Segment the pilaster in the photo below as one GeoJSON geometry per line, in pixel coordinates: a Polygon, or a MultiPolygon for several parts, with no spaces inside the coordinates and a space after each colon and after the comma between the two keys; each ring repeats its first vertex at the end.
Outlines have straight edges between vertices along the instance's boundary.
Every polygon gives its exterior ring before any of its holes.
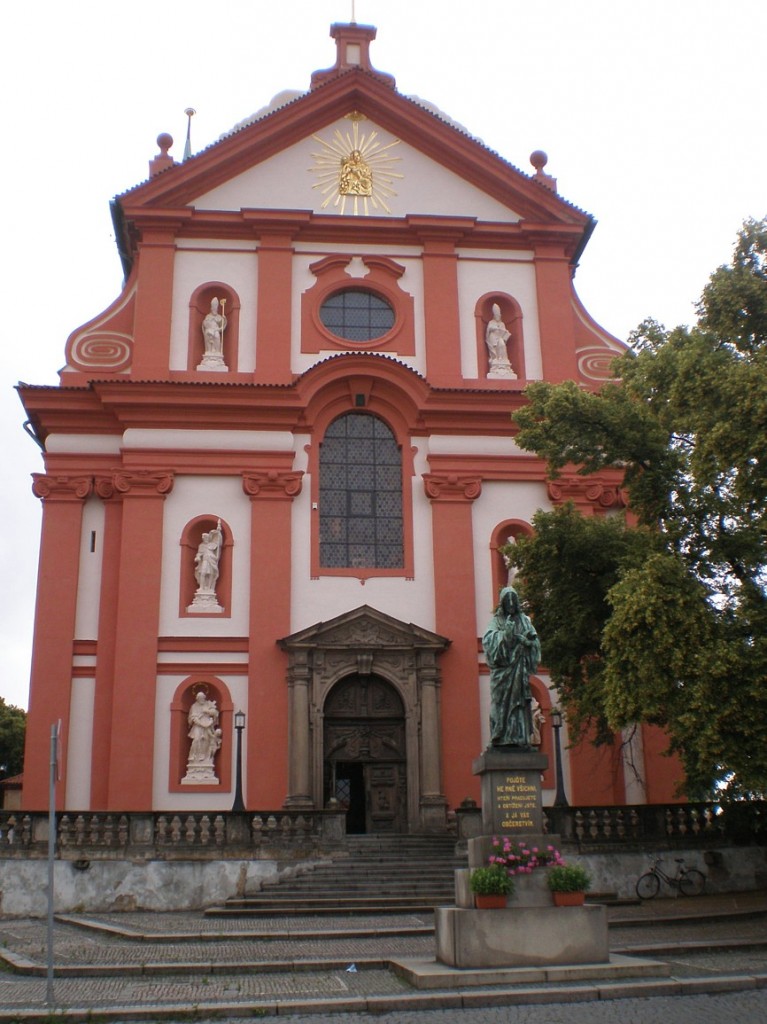
{"type": "Polygon", "coordinates": [[[158,636],[162,556],[163,502],[173,485],[173,473],[143,470],[115,473],[112,487],[123,499],[114,637],[114,671],[109,778],[107,795],[108,809],[141,810],[152,806],[153,757],[158,636]]]}
{"type": "Polygon", "coordinates": [[[473,552],[472,502],[481,494],[481,480],[477,475],[428,473],[424,475],[425,492],[431,502],[434,559],[435,626],[437,633],[451,638],[452,644],[441,660],[442,727],[444,736],[451,736],[450,755],[444,763],[444,791],[450,805],[455,806],[466,796],[479,797],[478,786],[472,794],[465,792],[465,772],[482,743],[478,697],[477,618],[475,603],[475,572],[473,552]]]}
{"type": "Polygon", "coordinates": [[[168,379],[170,371],[170,342],[176,229],[175,225],[144,226],[139,250],[138,279],[136,298],[133,357],[131,370],[134,379],[168,379]]]}
{"type": "MultiPolygon", "coordinates": [[[[276,807],[282,805],[287,790],[289,795],[294,792],[288,779],[287,759],[293,756],[286,751],[286,737],[274,724],[289,720],[289,714],[293,716],[290,728],[294,728],[295,710],[288,707],[288,695],[285,685],[285,660],[274,639],[290,633],[291,573],[291,523],[292,501],[301,491],[302,474],[279,468],[265,468],[260,471],[242,474],[243,490],[251,501],[251,543],[249,641],[249,710],[246,740],[247,750],[246,807],[276,807]],[[262,706],[270,709],[269,717],[259,713],[262,706]]],[[[308,704],[302,719],[308,734],[308,704]]],[[[303,759],[308,769],[308,755],[303,759]]]]}
{"type": "Polygon", "coordinates": [[[68,734],[71,693],[73,649],[78,584],[83,504],[92,491],[92,478],[87,476],[33,474],[33,493],[43,501],[42,527],[30,692],[30,705],[27,721],[22,805],[24,810],[44,810],[48,805],[51,726],[61,720],[64,749],[60,753],[60,784],[57,788],[57,807],[62,802],[66,787],[66,741],[68,734]]]}

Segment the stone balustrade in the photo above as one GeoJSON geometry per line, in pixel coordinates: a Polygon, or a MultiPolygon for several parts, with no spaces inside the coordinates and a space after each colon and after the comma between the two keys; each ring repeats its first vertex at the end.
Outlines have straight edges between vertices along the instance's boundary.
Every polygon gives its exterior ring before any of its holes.
{"type": "MultiPolygon", "coordinates": [[[[338,811],[280,811],[236,812],[158,812],[152,813],[64,812],[57,815],[57,851],[60,857],[70,859],[135,857],[167,859],[174,858],[236,859],[244,856],[270,858],[301,855],[314,849],[331,848],[345,836],[345,813],[338,811]]],[[[46,857],[48,846],[48,814],[38,812],[0,811],[0,857],[46,857]]]]}
{"type": "MultiPolygon", "coordinates": [[[[333,849],[345,836],[345,813],[337,810],[276,810],[245,812],[154,812],[146,813],[68,812],[57,815],[57,853],[63,858],[114,858],[126,856],[165,859],[189,857],[202,859],[301,857],[314,850],[333,849]]],[[[543,807],[544,832],[560,836],[563,846],[595,851],[619,848],[690,846],[749,841],[751,837],[731,827],[719,804],[694,802],[654,805],[543,807]]],[[[48,814],[38,812],[0,811],[0,857],[47,856],[48,814]]],[[[480,833],[481,809],[463,806],[455,815],[458,840],[466,840],[480,833]]],[[[767,823],[767,802],[749,802],[753,817],[767,823]]]]}

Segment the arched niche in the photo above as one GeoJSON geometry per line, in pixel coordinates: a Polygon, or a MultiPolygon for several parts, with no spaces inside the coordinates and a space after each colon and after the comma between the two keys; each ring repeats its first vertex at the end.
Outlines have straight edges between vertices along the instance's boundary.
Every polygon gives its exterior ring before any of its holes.
{"type": "Polygon", "coordinates": [[[189,304],[188,352],[187,370],[196,372],[204,354],[204,346],[202,324],[211,307],[211,302],[216,297],[219,301],[219,312],[223,312],[228,322],[224,332],[223,357],[229,372],[236,372],[239,364],[238,357],[240,301],[238,294],[231,286],[219,281],[212,281],[201,285],[193,292],[189,304]]]}
{"type": "Polygon", "coordinates": [[[493,591],[493,605],[497,603],[499,593],[503,586],[513,585],[513,576],[510,577],[502,552],[503,548],[520,537],[532,536],[533,532],[532,526],[523,520],[517,519],[507,519],[498,524],[493,531],[489,545],[491,557],[491,572],[493,591]]]}
{"type": "Polygon", "coordinates": [[[507,344],[507,350],[510,363],[519,380],[526,379],[524,349],[523,316],[520,304],[513,296],[502,292],[489,292],[480,297],[475,306],[475,318],[477,338],[477,349],[479,373],[480,378],[486,378],[489,366],[488,350],[485,339],[487,326],[493,316],[492,308],[495,303],[500,307],[502,320],[510,334],[507,344]]]}
{"type": "Polygon", "coordinates": [[[211,793],[232,792],[233,704],[228,686],[218,677],[205,674],[195,674],[189,676],[176,688],[170,710],[169,793],[211,793]],[[214,759],[214,768],[219,784],[183,784],[182,780],[186,774],[190,744],[188,715],[197,694],[201,689],[210,700],[215,701],[219,712],[219,726],[222,730],[221,745],[214,759]]]}
{"type": "Polygon", "coordinates": [[[191,612],[187,610],[192,604],[197,587],[197,582],[194,574],[196,553],[201,542],[203,533],[208,532],[215,528],[219,520],[217,515],[211,513],[198,516],[189,521],[184,528],[180,540],[181,553],[180,564],[179,617],[206,618],[231,618],[232,563],[233,536],[229,525],[222,518],[221,525],[223,536],[222,551],[219,560],[219,575],[216,585],[216,592],[219,605],[223,607],[223,612],[191,612]]]}

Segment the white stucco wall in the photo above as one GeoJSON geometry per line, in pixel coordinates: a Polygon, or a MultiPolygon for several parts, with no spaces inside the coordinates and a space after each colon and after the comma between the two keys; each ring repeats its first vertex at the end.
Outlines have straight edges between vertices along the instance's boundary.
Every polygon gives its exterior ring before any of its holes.
{"type": "Polygon", "coordinates": [[[69,810],[90,810],[91,765],[93,734],[93,718],[95,695],[95,678],[74,677],[72,681],[70,713],[68,735],[64,737],[64,747],[59,753],[60,760],[66,763],[66,788],[65,805],[69,810]]]}
{"type": "Polygon", "coordinates": [[[224,356],[230,371],[252,372],[255,366],[255,348],[257,305],[257,269],[256,242],[194,241],[184,244],[176,254],[174,264],[170,358],[170,369],[175,370],[186,370],[188,361],[190,300],[196,288],[210,281],[219,281],[229,285],[236,291],[240,301],[238,355],[238,365],[231,365],[231,354],[227,352],[225,333],[224,356]]]}
{"type": "MultiPolygon", "coordinates": [[[[171,729],[171,706],[176,690],[186,677],[186,673],[173,673],[161,673],[157,680],[155,708],[152,806],[155,811],[172,810],[198,810],[204,806],[206,810],[220,811],[231,810],[235,776],[236,737],[233,729],[231,742],[222,747],[218,755],[219,767],[221,757],[230,757],[232,788],[223,790],[219,787],[212,787],[203,794],[190,792],[169,792],[169,777],[171,729]]],[[[230,692],[235,709],[249,713],[247,675],[214,671],[210,674],[225,683],[230,692]]],[[[206,663],[219,667],[219,656],[216,651],[195,655],[196,672],[204,673],[206,663]]],[[[243,787],[247,778],[247,743],[243,741],[243,787]]],[[[175,656],[177,660],[185,660],[185,655],[180,653],[175,656]]],[[[254,700],[257,707],[258,702],[257,693],[254,700]]]]}
{"type": "Polygon", "coordinates": [[[482,295],[495,291],[510,295],[518,301],[522,309],[523,323],[526,379],[541,379],[542,366],[535,271],[532,261],[533,253],[516,253],[501,258],[497,252],[476,250],[461,251],[458,266],[462,374],[467,378],[486,377],[487,364],[483,362],[478,368],[477,361],[476,326],[474,312],[477,301],[482,295]]]}
{"type": "Polygon", "coordinates": [[[179,476],[164,503],[162,584],[159,635],[182,636],[241,636],[247,634],[250,592],[250,502],[244,494],[240,477],[222,476],[179,476]],[[210,617],[180,616],[179,611],[181,556],[190,557],[190,550],[180,547],[180,540],[187,522],[201,515],[220,516],[231,534],[232,547],[232,599],[230,616],[210,617]]]}
{"type": "Polygon", "coordinates": [[[75,638],[83,640],[95,640],[98,636],[98,628],[104,535],[104,524],[105,514],[103,501],[97,497],[91,497],[84,502],[81,532],[80,553],[76,611],[75,638]]]}
{"type": "MultiPolygon", "coordinates": [[[[311,135],[197,198],[194,206],[199,209],[236,210],[243,208],[298,209],[337,214],[340,209],[330,204],[323,212],[322,205],[325,197],[321,188],[315,188],[321,177],[311,171],[316,163],[315,155],[324,151],[320,140],[330,142],[337,130],[344,139],[341,153],[353,149],[351,121],[343,118],[318,130],[316,138],[311,135]]],[[[398,159],[390,169],[399,176],[392,184],[396,195],[384,197],[391,214],[380,206],[376,209],[369,202],[369,210],[377,216],[401,217],[407,214],[463,216],[494,221],[515,222],[520,219],[516,213],[403,141],[388,151],[398,159]]],[[[369,139],[371,132],[378,132],[377,140],[383,148],[395,141],[395,136],[368,120],[359,122],[360,139],[369,139]]],[[[371,158],[375,188],[376,162],[371,158]]],[[[346,208],[347,215],[351,208],[351,201],[346,208]]]]}

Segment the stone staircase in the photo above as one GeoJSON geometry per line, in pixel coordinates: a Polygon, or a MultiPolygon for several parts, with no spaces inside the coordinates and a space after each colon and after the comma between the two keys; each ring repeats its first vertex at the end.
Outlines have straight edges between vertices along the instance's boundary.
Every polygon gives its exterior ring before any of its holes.
{"type": "Polygon", "coordinates": [[[251,917],[261,915],[375,914],[409,914],[431,912],[435,906],[454,903],[454,870],[467,865],[466,856],[456,855],[454,836],[366,835],[347,836],[341,853],[303,873],[272,884],[265,884],[259,892],[245,898],[231,898],[222,906],[208,909],[205,916],[251,917]]]}

